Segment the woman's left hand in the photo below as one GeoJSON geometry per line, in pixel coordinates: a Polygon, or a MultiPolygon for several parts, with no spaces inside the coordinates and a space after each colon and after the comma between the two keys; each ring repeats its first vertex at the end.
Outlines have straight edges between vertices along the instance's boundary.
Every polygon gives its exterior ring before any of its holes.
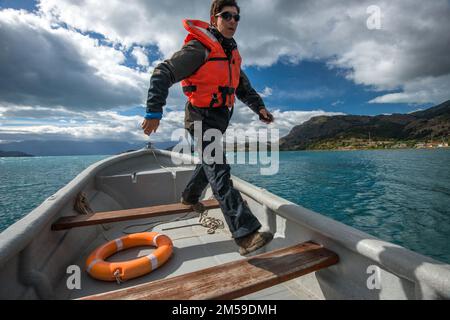
{"type": "Polygon", "coordinates": [[[264,108],[259,110],[259,116],[260,120],[267,124],[269,124],[273,122],[274,121],[274,117],[273,116],[267,109],[264,108]]]}

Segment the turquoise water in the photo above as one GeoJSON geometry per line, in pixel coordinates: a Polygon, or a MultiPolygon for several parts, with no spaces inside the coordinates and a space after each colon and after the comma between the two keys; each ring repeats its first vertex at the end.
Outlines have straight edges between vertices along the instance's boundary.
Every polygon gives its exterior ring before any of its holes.
{"type": "MultiPolygon", "coordinates": [[[[450,149],[436,150],[400,150],[297,152],[280,152],[279,174],[261,177],[259,167],[254,165],[232,165],[232,173],[254,184],[264,188],[284,198],[385,240],[404,246],[415,251],[445,262],[450,263],[450,157],[450,149]]],[[[67,183],[86,167],[107,156],[76,156],[72,157],[0,158],[0,232],[18,220],[67,183]]]]}
{"type": "Polygon", "coordinates": [[[0,232],[27,214],[46,199],[68,183],[78,174],[89,165],[107,157],[108,156],[55,156],[53,157],[9,158],[0,158],[0,232]]]}
{"type": "Polygon", "coordinates": [[[281,152],[279,174],[272,176],[260,176],[258,166],[232,165],[232,173],[246,180],[286,199],[387,241],[392,242],[450,264],[450,149],[435,149],[433,150],[391,150],[345,151],[281,152]]]}

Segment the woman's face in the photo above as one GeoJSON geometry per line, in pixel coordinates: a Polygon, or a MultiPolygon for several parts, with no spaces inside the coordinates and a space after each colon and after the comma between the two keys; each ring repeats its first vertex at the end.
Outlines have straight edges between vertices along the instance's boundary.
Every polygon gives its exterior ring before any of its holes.
{"type": "Polygon", "coordinates": [[[221,13],[226,12],[232,13],[233,17],[228,21],[226,21],[223,17],[219,16],[216,17],[212,16],[211,18],[211,22],[225,38],[231,39],[234,35],[237,29],[238,23],[235,19],[234,16],[238,14],[237,8],[233,6],[226,6],[222,9],[221,13]]]}

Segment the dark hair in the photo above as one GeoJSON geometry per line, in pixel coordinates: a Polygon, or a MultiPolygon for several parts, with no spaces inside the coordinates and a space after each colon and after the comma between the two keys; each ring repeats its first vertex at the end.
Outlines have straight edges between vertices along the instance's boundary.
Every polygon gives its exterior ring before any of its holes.
{"type": "Polygon", "coordinates": [[[234,0],[213,0],[210,11],[210,16],[214,16],[222,11],[223,8],[227,6],[233,6],[237,8],[238,13],[240,13],[240,9],[236,1],[234,0]]]}

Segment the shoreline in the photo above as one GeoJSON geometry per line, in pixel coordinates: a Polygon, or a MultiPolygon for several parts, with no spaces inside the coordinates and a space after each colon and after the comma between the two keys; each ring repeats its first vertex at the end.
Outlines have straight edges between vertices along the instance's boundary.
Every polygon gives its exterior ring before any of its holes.
{"type": "Polygon", "coordinates": [[[285,151],[386,151],[391,150],[389,151],[396,150],[443,150],[441,149],[447,150],[445,149],[450,150],[450,147],[441,147],[437,148],[438,147],[434,148],[362,148],[342,149],[315,149],[295,150],[282,150],[285,151]]]}
{"type": "MultiPolygon", "coordinates": [[[[415,150],[428,150],[426,151],[435,150],[450,150],[450,147],[438,147],[434,148],[364,148],[342,149],[313,149],[291,150],[278,150],[278,152],[315,152],[346,151],[344,152],[353,151],[391,151],[396,150],[394,151],[415,150]]],[[[28,158],[57,157],[70,157],[85,156],[89,157],[96,156],[113,156],[114,154],[107,155],[107,154],[76,154],[72,155],[44,155],[34,156],[36,155],[30,156],[0,156],[0,159],[8,159],[17,158],[19,159],[28,158]]],[[[256,150],[229,150],[231,151],[223,150],[227,153],[242,152],[248,153],[249,152],[259,152],[256,150]]],[[[271,150],[267,150],[267,152],[272,152],[271,150]]]]}

